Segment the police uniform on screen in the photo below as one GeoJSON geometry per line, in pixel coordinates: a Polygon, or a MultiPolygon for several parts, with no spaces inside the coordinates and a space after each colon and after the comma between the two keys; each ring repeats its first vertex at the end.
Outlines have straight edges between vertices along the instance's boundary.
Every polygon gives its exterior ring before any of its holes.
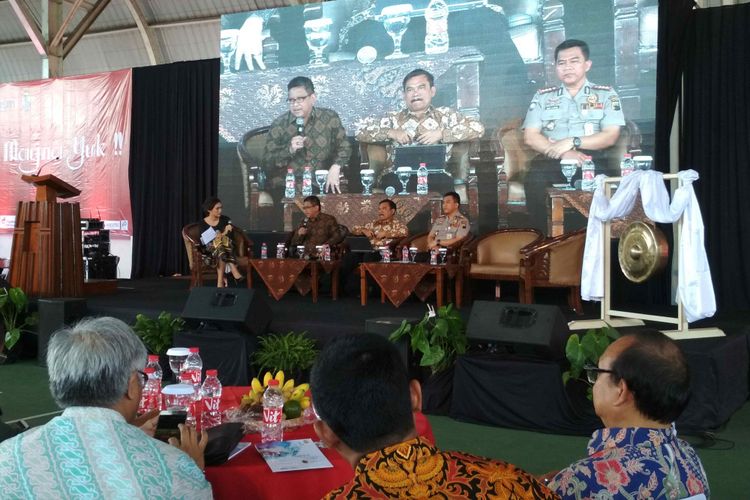
{"type": "Polygon", "coordinates": [[[625,126],[625,121],[619,97],[611,86],[593,84],[586,79],[583,86],[576,96],[572,97],[563,85],[545,88],[537,91],[532,100],[523,125],[524,128],[538,128],[544,136],[554,140],[559,140],[571,137],[582,137],[592,135],[609,126],[625,126]]]}

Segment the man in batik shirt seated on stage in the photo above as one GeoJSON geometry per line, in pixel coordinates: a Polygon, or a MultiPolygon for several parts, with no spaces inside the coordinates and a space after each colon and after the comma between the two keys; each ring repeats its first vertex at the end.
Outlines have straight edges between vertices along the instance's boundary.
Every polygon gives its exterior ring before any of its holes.
{"type": "Polygon", "coordinates": [[[588,457],[574,463],[553,476],[548,486],[566,499],[607,498],[710,498],[707,478],[699,457],[691,446],[678,438],[673,424],[687,405],[690,395],[689,368],[685,357],[676,342],[656,330],[635,333],[621,337],[609,346],[600,358],[597,366],[591,366],[586,369],[589,382],[593,383],[593,405],[605,427],[594,432],[588,446],[588,457]]]}
{"type": "Polygon", "coordinates": [[[316,432],[326,446],[336,449],[355,469],[354,478],[344,486],[329,493],[325,498],[485,498],[552,499],[557,497],[528,473],[510,464],[458,452],[442,452],[416,433],[414,413],[421,410],[421,388],[417,380],[409,380],[406,369],[394,344],[382,337],[371,333],[338,337],[330,341],[319,355],[311,374],[311,387],[317,413],[320,418],[314,425],[316,432]]]}
{"type": "Polygon", "coordinates": [[[389,199],[383,199],[378,206],[378,218],[373,222],[368,223],[363,226],[354,226],[351,232],[355,235],[362,235],[368,238],[373,248],[377,248],[388,245],[395,240],[408,236],[408,229],[403,223],[395,218],[397,207],[395,203],[389,199]]]}

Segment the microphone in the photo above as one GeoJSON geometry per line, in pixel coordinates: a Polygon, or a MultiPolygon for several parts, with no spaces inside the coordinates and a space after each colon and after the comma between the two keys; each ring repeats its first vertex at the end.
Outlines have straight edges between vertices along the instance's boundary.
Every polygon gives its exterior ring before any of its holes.
{"type": "Polygon", "coordinates": [[[297,134],[303,136],[304,136],[304,118],[302,117],[297,117],[295,121],[297,129],[297,134]]]}
{"type": "Polygon", "coordinates": [[[301,225],[302,228],[307,228],[308,226],[309,221],[309,217],[305,217],[301,225]]]}

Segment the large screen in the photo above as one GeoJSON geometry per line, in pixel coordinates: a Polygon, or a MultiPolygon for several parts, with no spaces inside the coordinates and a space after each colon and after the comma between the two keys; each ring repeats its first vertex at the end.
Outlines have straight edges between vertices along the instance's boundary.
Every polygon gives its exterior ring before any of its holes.
{"type": "MultiPolygon", "coordinates": [[[[624,122],[616,142],[593,156],[598,169],[614,173],[625,153],[648,155],[653,151],[657,36],[657,1],[585,0],[542,1],[416,0],[408,4],[392,0],[341,0],[228,15],[222,17],[221,45],[222,63],[221,86],[219,197],[235,224],[250,230],[290,230],[300,217],[302,173],[295,169],[296,199],[287,198],[282,187],[271,181],[286,176],[286,166],[272,160],[265,144],[271,122],[290,111],[287,85],[295,76],[308,76],[314,84],[317,107],[336,111],[352,151],[342,170],[344,195],[322,196],[323,209],[350,226],[374,217],[378,201],[386,197],[394,199],[413,233],[424,231],[438,209],[440,193],[454,188],[462,197],[462,211],[472,219],[472,230],[480,233],[500,227],[534,225],[534,213],[546,213],[549,201],[525,195],[536,178],[534,162],[538,153],[525,144],[523,123],[528,112],[538,105],[553,111],[561,84],[556,66],[555,47],[566,39],[584,40],[590,49],[586,96],[577,110],[586,120],[608,107],[621,113],[624,122]],[[366,196],[361,172],[379,161],[378,174],[392,167],[391,144],[360,144],[355,137],[364,127],[406,107],[402,83],[405,75],[418,67],[434,75],[434,106],[479,121],[485,130],[481,138],[469,140],[466,148],[453,147],[467,156],[465,171],[429,171],[430,195],[416,196],[413,178],[406,186],[406,195],[397,182],[395,192],[378,177],[366,196]],[[378,147],[388,146],[386,156],[377,155],[378,147]]],[[[566,231],[584,223],[572,215],[564,221],[566,231]]],[[[548,119],[538,126],[545,135],[556,123],[548,119]]],[[[553,187],[562,187],[566,180],[562,172],[553,187]]],[[[312,172],[313,195],[320,189],[312,172]]],[[[598,131],[587,125],[583,137],[598,131]]]]}

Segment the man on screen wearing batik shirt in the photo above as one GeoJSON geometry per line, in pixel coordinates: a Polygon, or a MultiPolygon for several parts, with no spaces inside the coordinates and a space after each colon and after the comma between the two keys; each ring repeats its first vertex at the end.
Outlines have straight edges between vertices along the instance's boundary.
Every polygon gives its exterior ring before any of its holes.
{"type": "MultiPolygon", "coordinates": [[[[432,100],[437,91],[432,74],[422,69],[415,69],[406,75],[402,83],[403,98],[405,106],[402,110],[390,113],[383,118],[368,118],[359,125],[355,136],[358,141],[368,143],[387,142],[388,169],[393,158],[393,147],[400,145],[419,144],[423,145],[446,144],[446,157],[449,161],[448,167],[456,185],[464,187],[468,173],[468,154],[462,154],[461,158],[451,159],[451,152],[455,144],[479,139],[484,133],[484,125],[475,118],[464,115],[453,109],[446,107],[432,107],[432,100]]],[[[375,173],[380,179],[383,171],[375,173]]]]}
{"type": "Polygon", "coordinates": [[[317,99],[313,83],[308,77],[299,76],[292,79],[288,84],[288,102],[290,110],[277,118],[270,127],[264,153],[264,160],[271,170],[270,178],[271,190],[276,191],[283,189],[287,168],[292,167],[298,180],[300,179],[304,168],[309,165],[313,177],[315,170],[329,170],[328,178],[325,186],[326,191],[340,192],[340,178],[341,168],[348,163],[351,153],[351,147],[338,114],[332,110],[315,106],[317,99]]]}
{"type": "MultiPolygon", "coordinates": [[[[556,182],[562,183],[566,181],[561,172],[560,159],[572,159],[581,164],[587,154],[591,156],[597,168],[597,173],[616,174],[620,173],[606,171],[607,150],[617,142],[621,128],[625,123],[619,97],[611,86],[593,84],[587,80],[587,74],[592,65],[587,44],[581,40],[568,39],[555,48],[556,73],[562,85],[538,90],[533,97],[523,124],[525,144],[542,154],[531,161],[524,184],[527,210],[531,219],[531,225],[545,232],[547,228],[546,189],[556,182]]],[[[576,177],[580,178],[580,169],[576,177]]]]}

